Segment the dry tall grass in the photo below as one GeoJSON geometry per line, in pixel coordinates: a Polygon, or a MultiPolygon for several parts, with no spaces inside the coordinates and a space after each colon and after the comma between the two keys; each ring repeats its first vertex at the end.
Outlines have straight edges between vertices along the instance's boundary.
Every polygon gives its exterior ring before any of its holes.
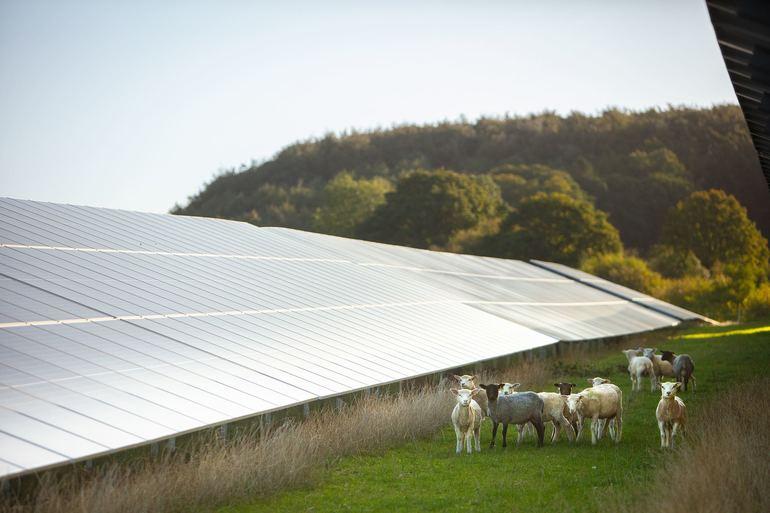
{"type": "MultiPolygon", "coordinates": [[[[339,458],[356,454],[375,453],[411,440],[428,437],[447,425],[454,400],[448,392],[450,384],[443,381],[436,386],[412,389],[396,395],[363,397],[339,410],[320,411],[301,422],[288,421],[263,436],[256,432],[240,433],[225,442],[212,437],[184,454],[176,453],[156,461],[148,460],[133,466],[117,464],[106,468],[98,468],[90,474],[71,473],[56,477],[52,474],[43,477],[34,494],[8,500],[0,506],[0,512],[29,513],[99,512],[104,513],[153,512],[185,512],[211,508],[308,484],[326,467],[339,458]]],[[[516,380],[527,386],[541,385],[550,376],[544,361],[524,361],[504,371],[479,374],[479,382],[516,380]]]]}
{"type": "Polygon", "coordinates": [[[629,513],[646,513],[651,510],[661,513],[680,513],[684,511],[703,513],[746,513],[770,511],[770,413],[770,379],[745,385],[725,393],[698,412],[688,434],[688,441],[658,470],[654,482],[630,504],[615,509],[629,513]]]}

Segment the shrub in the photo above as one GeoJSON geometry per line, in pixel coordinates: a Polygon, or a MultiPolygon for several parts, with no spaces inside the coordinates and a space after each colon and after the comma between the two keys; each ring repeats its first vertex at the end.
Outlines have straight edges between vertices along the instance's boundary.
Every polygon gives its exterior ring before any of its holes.
{"type": "Polygon", "coordinates": [[[581,268],[585,271],[611,281],[648,294],[655,294],[659,293],[663,283],[662,277],[656,272],[650,269],[642,259],[617,253],[612,253],[589,257],[582,262],[581,268]]]}
{"type": "Polygon", "coordinates": [[[681,249],[666,245],[657,245],[652,248],[650,252],[649,264],[652,269],[666,277],[671,278],[680,278],[688,276],[701,277],[708,278],[710,274],[697,257],[691,250],[681,249]]]}
{"type": "Polygon", "coordinates": [[[755,320],[770,319],[770,283],[765,283],[752,291],[747,297],[744,302],[744,309],[745,320],[755,320]]]}

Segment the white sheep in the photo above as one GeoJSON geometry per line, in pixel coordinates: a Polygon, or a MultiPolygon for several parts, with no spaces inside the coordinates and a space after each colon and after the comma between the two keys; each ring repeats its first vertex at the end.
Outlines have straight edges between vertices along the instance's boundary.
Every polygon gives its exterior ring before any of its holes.
{"type": "Polygon", "coordinates": [[[551,439],[551,443],[556,443],[562,428],[566,431],[568,438],[570,442],[574,441],[576,436],[574,429],[566,415],[564,410],[568,410],[566,404],[566,397],[558,393],[546,392],[542,392],[537,394],[544,401],[543,422],[552,422],[553,428],[551,439]]]}
{"type": "Polygon", "coordinates": [[[638,356],[637,350],[633,349],[626,349],[621,352],[627,357],[629,363],[628,368],[629,375],[632,383],[632,391],[641,390],[641,384],[642,376],[649,375],[651,383],[651,391],[655,391],[657,384],[657,380],[652,361],[645,356],[638,356]]]}
{"type": "Polygon", "coordinates": [[[501,388],[500,391],[502,395],[511,395],[512,393],[516,393],[521,384],[519,383],[503,383],[501,388]]]}
{"type": "Polygon", "coordinates": [[[660,384],[661,392],[661,398],[656,409],[656,416],[659,426],[661,442],[661,448],[674,448],[674,438],[680,427],[684,430],[686,421],[686,408],[684,402],[676,395],[682,384],[678,382],[665,382],[660,384]]]}
{"type": "Polygon", "coordinates": [[[594,378],[588,380],[593,386],[567,398],[568,407],[571,413],[577,416],[578,428],[576,439],[579,439],[585,418],[591,418],[591,424],[592,444],[596,444],[603,435],[605,422],[609,420],[610,434],[615,443],[620,443],[622,432],[622,393],[617,386],[601,378],[594,378]]]}
{"type": "MultiPolygon", "coordinates": [[[[555,443],[560,433],[562,428],[566,431],[569,441],[574,441],[575,437],[575,431],[569,419],[571,416],[566,405],[566,397],[558,393],[544,392],[536,393],[543,401],[544,405],[542,419],[544,424],[548,422],[552,423],[553,429],[551,436],[551,443],[555,443]]],[[[534,433],[534,428],[532,424],[525,424],[523,425],[517,425],[518,434],[517,445],[520,445],[527,433],[534,433]]],[[[516,383],[512,393],[517,393],[516,389],[520,385],[516,383]]]]}
{"type": "MultiPolygon", "coordinates": [[[[473,375],[453,375],[454,379],[456,379],[462,389],[471,390],[478,388],[475,382],[477,376],[473,375]]],[[[480,388],[478,392],[474,397],[475,400],[481,408],[482,412],[482,421],[484,417],[489,415],[488,406],[488,397],[486,391],[480,388]]]]}
{"type": "Polygon", "coordinates": [[[456,453],[460,454],[465,443],[468,454],[472,454],[472,440],[474,440],[476,451],[480,453],[480,427],[482,416],[482,412],[480,407],[474,399],[477,395],[480,389],[476,388],[472,390],[451,388],[452,394],[456,396],[456,403],[451,415],[452,422],[456,433],[456,453]]]}
{"type": "Polygon", "coordinates": [[[656,378],[661,379],[664,377],[675,377],[674,374],[673,365],[669,362],[663,359],[661,355],[656,355],[657,348],[643,348],[643,355],[652,361],[656,377],[656,378]]]}

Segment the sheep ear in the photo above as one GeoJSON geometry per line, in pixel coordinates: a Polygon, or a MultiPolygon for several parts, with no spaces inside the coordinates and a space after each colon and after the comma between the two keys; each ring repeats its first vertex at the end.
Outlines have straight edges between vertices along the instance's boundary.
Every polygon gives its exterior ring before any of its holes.
{"type": "Polygon", "coordinates": [[[454,396],[458,395],[458,389],[454,388],[451,388],[450,391],[454,396]]]}
{"type": "Polygon", "coordinates": [[[461,377],[461,376],[454,374],[453,377],[455,380],[460,381],[461,377]]]}
{"type": "Polygon", "coordinates": [[[497,385],[497,387],[498,389],[502,389],[504,387],[504,383],[501,383],[497,385]]]}
{"type": "Polygon", "coordinates": [[[470,378],[471,381],[475,381],[477,378],[477,376],[476,375],[472,375],[470,378]]]}
{"type": "Polygon", "coordinates": [[[570,387],[576,387],[577,385],[573,383],[569,384],[572,386],[570,387]]]}
{"type": "Polygon", "coordinates": [[[558,388],[559,386],[560,388],[560,384],[558,383],[554,383],[554,386],[558,388]]]}
{"type": "Polygon", "coordinates": [[[592,379],[588,379],[586,380],[589,384],[593,384],[593,380],[592,379]]]}
{"type": "Polygon", "coordinates": [[[510,386],[515,389],[516,388],[520,387],[522,385],[519,383],[514,383],[510,386]]]}
{"type": "Polygon", "coordinates": [[[479,388],[484,389],[486,392],[487,386],[488,385],[483,384],[478,384],[479,388]]]}

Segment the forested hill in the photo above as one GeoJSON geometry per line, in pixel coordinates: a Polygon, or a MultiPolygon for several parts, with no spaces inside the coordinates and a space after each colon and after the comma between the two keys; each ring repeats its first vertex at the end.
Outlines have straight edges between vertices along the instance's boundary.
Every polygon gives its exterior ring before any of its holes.
{"type": "MultiPolygon", "coordinates": [[[[271,160],[243,171],[223,173],[208,184],[184,206],[173,209],[174,213],[246,220],[261,225],[274,225],[333,232],[341,230],[326,229],[318,211],[328,199],[328,182],[345,171],[344,177],[379,188],[383,197],[409,171],[444,169],[473,175],[514,176],[515,180],[496,180],[507,203],[517,179],[543,178],[520,186],[550,188],[546,181],[555,179],[577,184],[557,187],[557,191],[582,197],[609,214],[609,221],[619,229],[624,245],[643,250],[656,243],[664,214],[679,200],[696,190],[718,188],[736,196],[766,236],[770,233],[770,197],[738,106],[720,106],[706,109],[675,108],[637,112],[608,110],[595,117],[577,113],[562,117],[552,113],[421,126],[412,125],[335,135],[287,146],[271,160]],[[387,180],[362,180],[381,176],[387,180]]],[[[361,221],[382,202],[375,202],[361,214],[361,221]]]]}

